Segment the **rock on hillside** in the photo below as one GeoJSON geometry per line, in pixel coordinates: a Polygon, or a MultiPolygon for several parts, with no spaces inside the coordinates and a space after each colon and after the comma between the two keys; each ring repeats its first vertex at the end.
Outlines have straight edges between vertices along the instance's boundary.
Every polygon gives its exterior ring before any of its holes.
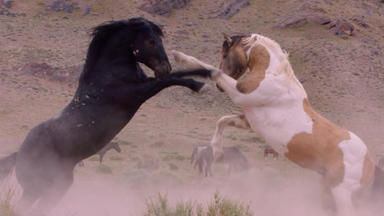
{"type": "Polygon", "coordinates": [[[240,11],[240,9],[241,9],[250,5],[250,0],[227,0],[223,2],[224,8],[218,15],[218,17],[226,19],[230,18],[240,11]]]}
{"type": "Polygon", "coordinates": [[[11,9],[12,4],[12,0],[0,0],[0,6],[3,6],[9,9],[10,7],[11,9]]]}
{"type": "Polygon", "coordinates": [[[159,15],[169,16],[171,12],[173,9],[177,9],[185,7],[191,0],[145,0],[140,4],[139,9],[140,9],[149,13],[159,15]]]}

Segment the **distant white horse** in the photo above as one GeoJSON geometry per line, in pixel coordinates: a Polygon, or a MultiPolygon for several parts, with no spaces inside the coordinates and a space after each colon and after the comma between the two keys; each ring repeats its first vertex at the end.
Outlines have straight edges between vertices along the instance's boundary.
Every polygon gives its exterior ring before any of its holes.
{"type": "Polygon", "coordinates": [[[375,178],[374,187],[381,188],[380,193],[384,194],[383,185],[383,178],[380,182],[375,176],[383,176],[381,170],[377,168],[364,142],[353,133],[331,122],[316,112],[311,106],[307,98],[306,91],[296,77],[288,59],[288,54],[282,50],[279,44],[264,36],[256,34],[245,36],[235,36],[231,37],[224,35],[225,39],[222,49],[222,60],[219,69],[200,61],[196,58],[177,51],[173,51],[176,61],[193,67],[201,67],[214,70],[211,77],[221,89],[227,93],[234,103],[242,108],[244,115],[231,115],[222,117],[217,123],[215,132],[211,141],[214,152],[215,158],[220,158],[223,152],[222,139],[222,133],[225,125],[251,129],[261,136],[269,145],[279,153],[298,165],[315,171],[323,176],[324,184],[334,201],[339,216],[352,216],[356,214],[352,199],[354,194],[372,183],[375,178]],[[250,71],[244,79],[237,81],[248,69],[250,71]]]}

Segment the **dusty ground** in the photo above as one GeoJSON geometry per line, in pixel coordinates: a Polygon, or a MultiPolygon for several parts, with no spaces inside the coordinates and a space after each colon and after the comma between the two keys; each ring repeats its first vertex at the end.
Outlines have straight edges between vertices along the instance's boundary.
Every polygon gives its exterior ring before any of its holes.
{"type": "MultiPolygon", "coordinates": [[[[221,32],[232,34],[261,33],[275,39],[289,52],[296,75],[303,82],[313,106],[323,115],[348,128],[363,138],[376,156],[384,154],[384,25],[383,7],[373,1],[334,1],[332,5],[317,0],[330,17],[349,18],[356,14],[366,15],[369,28],[356,27],[355,36],[335,36],[326,27],[310,23],[300,27],[288,29],[274,28],[280,17],[297,7],[301,1],[277,1],[251,0],[251,5],[229,20],[211,18],[219,4],[213,1],[195,0],[186,8],[174,11],[170,17],[155,17],[136,9],[137,1],[85,1],[95,6],[89,16],[82,16],[79,11],[72,14],[46,12],[42,9],[43,1],[20,0],[15,2],[13,13],[20,14],[15,17],[0,16],[0,155],[16,151],[28,131],[37,124],[57,114],[71,99],[77,83],[67,84],[34,77],[26,74],[21,70],[22,66],[31,62],[45,63],[62,68],[83,64],[89,40],[88,34],[92,27],[109,20],[117,20],[137,16],[142,16],[165,25],[166,36],[164,40],[167,50],[177,49],[217,65],[222,38],[221,32]]],[[[208,144],[216,122],[221,115],[240,112],[227,97],[217,91],[209,81],[212,88],[203,95],[193,94],[188,90],[177,87],[167,89],[144,104],[130,123],[118,136],[123,152],[119,154],[112,152],[107,155],[104,163],[100,166],[94,157],[85,161],[85,167],[76,168],[76,182],[59,208],[68,215],[116,215],[139,214],[147,196],[167,191],[173,200],[181,198],[208,199],[216,189],[234,198],[250,204],[254,211],[266,215],[302,215],[310,209],[316,212],[320,207],[316,195],[319,190],[316,185],[318,177],[293,165],[281,157],[277,160],[263,159],[261,150],[264,144],[256,141],[254,133],[227,128],[225,135],[225,146],[237,145],[241,148],[254,167],[250,175],[241,174],[228,177],[223,166],[218,165],[214,167],[215,178],[207,179],[198,176],[188,161],[194,145],[208,144]],[[138,164],[152,163],[151,169],[138,169],[138,164]],[[276,202],[280,203],[280,211],[274,207],[276,202]],[[92,207],[84,208],[82,202],[92,207]]],[[[319,215],[325,214],[319,210],[319,215]]]]}

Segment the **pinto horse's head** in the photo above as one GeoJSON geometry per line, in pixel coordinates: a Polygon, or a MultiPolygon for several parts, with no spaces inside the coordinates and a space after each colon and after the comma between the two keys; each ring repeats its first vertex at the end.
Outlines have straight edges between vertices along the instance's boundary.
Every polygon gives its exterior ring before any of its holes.
{"type": "MultiPolygon", "coordinates": [[[[222,59],[220,67],[223,72],[235,79],[240,78],[249,68],[249,74],[243,79],[237,82],[236,89],[243,93],[248,93],[254,91],[264,79],[267,73],[279,74],[279,73],[287,71],[288,65],[290,67],[286,52],[282,50],[279,44],[268,38],[261,35],[255,34],[244,36],[234,36],[230,37],[224,34],[224,40],[222,48],[222,59]]],[[[292,77],[292,75],[288,75],[288,77],[292,77]]]]}
{"type": "Polygon", "coordinates": [[[133,18],[128,20],[114,21],[97,26],[93,31],[93,39],[90,46],[87,57],[87,62],[90,61],[90,67],[98,62],[101,57],[103,57],[109,61],[121,64],[131,64],[137,62],[143,63],[154,71],[156,77],[161,77],[170,73],[172,68],[170,64],[162,42],[162,38],[163,34],[161,28],[157,25],[143,18],[133,18]]]}
{"type": "MultiPolygon", "coordinates": [[[[220,69],[225,73],[235,79],[240,78],[246,71],[248,67],[247,55],[243,45],[242,40],[245,36],[234,36],[230,37],[223,32],[224,40],[222,47],[222,57],[220,65],[220,69]]],[[[219,90],[223,90],[218,86],[217,86],[219,90]]]]}
{"type": "Polygon", "coordinates": [[[220,65],[220,69],[225,73],[235,79],[237,79],[243,75],[248,67],[248,63],[246,51],[244,46],[242,42],[242,39],[247,36],[233,36],[231,37],[225,34],[223,34],[225,39],[222,46],[222,59],[220,65]]]}

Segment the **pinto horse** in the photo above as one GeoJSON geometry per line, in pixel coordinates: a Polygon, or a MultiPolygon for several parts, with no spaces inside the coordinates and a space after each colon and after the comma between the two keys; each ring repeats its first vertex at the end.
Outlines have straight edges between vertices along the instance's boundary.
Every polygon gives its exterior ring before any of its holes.
{"type": "Polygon", "coordinates": [[[124,128],[144,102],[165,88],[176,85],[188,87],[194,91],[199,91],[204,84],[191,79],[182,79],[188,75],[209,76],[210,72],[206,70],[183,71],[172,73],[170,64],[162,43],[162,31],[157,25],[143,18],[134,18],[127,20],[115,21],[97,26],[93,31],[93,38],[88,49],[85,65],[80,77],[77,90],[71,102],[62,110],[60,114],[34,127],[27,135],[18,152],[10,155],[0,160],[0,177],[6,176],[14,167],[17,179],[23,189],[22,197],[16,208],[22,211],[24,215],[32,215],[24,212],[31,210],[32,205],[36,204],[34,211],[39,215],[47,214],[59,201],[70,187],[73,181],[73,169],[77,163],[99,151],[108,143],[124,128]],[[139,62],[145,64],[154,71],[156,78],[147,77],[140,67],[139,62]]]}
{"type": "Polygon", "coordinates": [[[242,108],[243,114],[224,116],[216,123],[216,129],[211,142],[214,152],[215,158],[221,158],[223,153],[222,138],[224,126],[233,126],[253,130],[263,138],[276,151],[301,167],[311,169],[322,175],[326,190],[333,199],[339,216],[352,216],[356,214],[355,207],[352,200],[355,194],[372,183],[375,190],[381,188],[379,193],[384,194],[383,180],[383,171],[375,167],[375,164],[367,147],[361,139],[353,133],[331,122],[323,117],[312,108],[308,100],[306,91],[296,77],[288,59],[288,54],[274,41],[264,36],[256,34],[241,36],[235,36],[231,37],[224,35],[225,40],[222,47],[222,58],[219,69],[200,61],[196,58],[177,51],[173,51],[176,61],[194,67],[200,67],[213,70],[211,79],[215,81],[219,88],[225,91],[234,103],[242,108]],[[244,79],[237,81],[245,73],[249,68],[249,73],[244,79]]]}

